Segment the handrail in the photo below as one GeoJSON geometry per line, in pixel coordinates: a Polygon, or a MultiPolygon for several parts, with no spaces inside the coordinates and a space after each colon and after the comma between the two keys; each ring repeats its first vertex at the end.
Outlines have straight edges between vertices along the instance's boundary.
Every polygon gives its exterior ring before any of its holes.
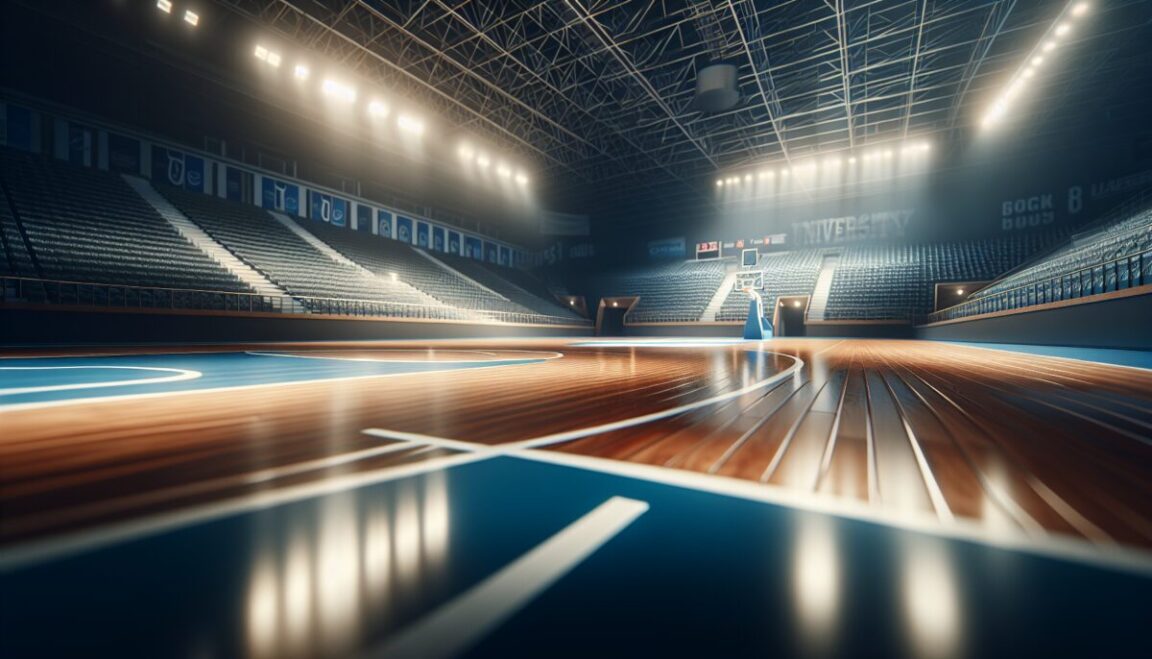
{"type": "Polygon", "coordinates": [[[285,295],[267,295],[252,293],[69,281],[0,275],[0,304],[13,302],[41,304],[77,304],[115,308],[139,308],[337,315],[342,316],[376,316],[421,319],[532,324],[589,324],[590,320],[523,312],[461,308],[444,305],[429,305],[395,301],[285,295]]]}
{"type": "Polygon", "coordinates": [[[1103,260],[1099,263],[1044,278],[977,298],[970,299],[956,305],[928,314],[928,322],[951,320],[979,314],[1023,308],[1053,302],[1084,298],[1152,283],[1152,249],[1148,249],[1109,260],[1103,260]]]}

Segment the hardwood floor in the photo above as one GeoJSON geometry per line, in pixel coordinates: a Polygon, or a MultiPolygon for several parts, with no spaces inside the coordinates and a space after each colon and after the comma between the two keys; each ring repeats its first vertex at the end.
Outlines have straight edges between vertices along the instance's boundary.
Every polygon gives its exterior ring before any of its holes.
{"type": "MultiPolygon", "coordinates": [[[[5,545],[165,510],[451,454],[452,448],[383,440],[362,433],[370,427],[489,445],[507,444],[617,422],[715,398],[715,402],[671,416],[541,446],[545,450],[630,461],[763,483],[780,491],[855,501],[890,513],[933,514],[944,524],[961,518],[996,529],[1082,537],[1097,543],[1152,547],[1152,371],[927,342],[863,340],[774,340],[757,353],[740,344],[690,348],[578,346],[545,340],[436,343],[440,361],[449,349],[507,357],[510,350],[559,351],[564,357],[515,366],[174,394],[140,399],[78,402],[46,409],[0,410],[0,487],[3,509],[0,539],[5,545]],[[800,371],[758,388],[754,385],[795,366],[794,357],[804,362],[800,371]]],[[[320,357],[363,359],[420,359],[424,345],[392,343],[243,346],[320,357]]],[[[122,349],[7,353],[6,357],[136,354],[122,349]]],[[[138,353],[166,354],[166,349],[149,348],[138,353]]],[[[181,353],[222,349],[181,348],[181,353]]]]}

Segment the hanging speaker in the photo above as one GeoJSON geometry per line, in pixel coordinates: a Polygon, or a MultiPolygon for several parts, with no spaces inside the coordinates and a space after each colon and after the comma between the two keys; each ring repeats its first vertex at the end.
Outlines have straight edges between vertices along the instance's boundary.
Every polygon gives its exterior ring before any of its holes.
{"type": "Polygon", "coordinates": [[[737,67],[733,64],[713,64],[697,70],[695,108],[704,112],[718,112],[726,110],[734,106],[739,102],[740,96],[737,87],[737,67]]]}

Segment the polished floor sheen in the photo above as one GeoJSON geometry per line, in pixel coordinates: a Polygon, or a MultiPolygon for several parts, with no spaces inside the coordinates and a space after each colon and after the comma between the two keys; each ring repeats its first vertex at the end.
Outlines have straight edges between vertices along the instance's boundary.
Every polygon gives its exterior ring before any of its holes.
{"type": "Polygon", "coordinates": [[[1152,614],[1152,370],[981,347],[908,341],[778,340],[765,342],[512,340],[482,342],[297,344],[227,347],[10,351],[0,361],[0,565],[5,583],[0,649],[12,656],[56,656],[92,647],[123,656],[481,656],[804,655],[1008,656],[1073,648],[1116,656],[1128,623],[1152,614]],[[149,621],[147,633],[133,637],[117,622],[85,621],[73,640],[44,632],[61,609],[79,617],[90,606],[149,621]],[[1105,645],[1089,627],[1050,628],[1055,620],[1074,619],[1117,630],[1105,645]],[[575,606],[582,626],[576,640],[564,622],[575,606]]]}

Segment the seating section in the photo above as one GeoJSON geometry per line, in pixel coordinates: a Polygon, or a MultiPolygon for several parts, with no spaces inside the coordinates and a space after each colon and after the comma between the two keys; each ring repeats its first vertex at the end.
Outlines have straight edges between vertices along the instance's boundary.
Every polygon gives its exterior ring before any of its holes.
{"type": "MultiPolygon", "coordinates": [[[[763,299],[765,312],[770,318],[779,297],[797,295],[810,295],[814,288],[825,250],[801,250],[789,252],[761,255],[756,267],[764,271],[764,289],[761,293],[763,299]]],[[[748,311],[748,297],[743,291],[731,290],[716,316],[717,321],[745,321],[748,311]]]]}
{"type": "MultiPolygon", "coordinates": [[[[486,312],[498,312],[536,315],[540,313],[531,308],[488,291],[467,278],[457,275],[419,253],[414,247],[395,241],[332,227],[319,223],[304,223],[308,230],[345,256],[382,278],[391,280],[392,276],[422,291],[444,304],[455,308],[473,311],[480,315],[486,312]]],[[[560,322],[561,318],[535,318],[534,322],[560,322]]],[[[551,316],[559,316],[554,311],[550,311],[551,316]]]]}
{"type": "Polygon", "coordinates": [[[255,207],[227,202],[214,197],[167,186],[156,185],[156,189],[189,218],[234,254],[293,295],[303,298],[306,307],[323,312],[334,305],[342,312],[352,310],[352,306],[335,304],[340,301],[358,301],[372,304],[363,307],[363,314],[378,313],[383,304],[400,315],[406,307],[411,307],[413,316],[444,318],[462,317],[459,313],[398,282],[371,274],[352,265],[339,263],[324,254],[263,210],[255,207]]]}
{"type": "Polygon", "coordinates": [[[555,296],[545,283],[537,279],[527,272],[460,256],[439,254],[433,256],[469,278],[498,293],[504,297],[536,313],[579,319],[583,317],[570,310],[554,302],[555,296]]]}
{"type": "Polygon", "coordinates": [[[932,320],[944,320],[978,314],[1002,311],[1116,291],[1152,283],[1152,208],[1147,208],[1080,236],[1026,267],[1015,270],[992,284],[978,291],[962,304],[932,315],[932,320]]]}
{"type": "Polygon", "coordinates": [[[988,281],[1018,266],[1034,255],[1052,247],[1065,237],[1062,230],[1043,232],[986,240],[876,247],[856,247],[843,250],[841,262],[836,270],[825,316],[827,320],[896,319],[911,319],[932,311],[936,283],[988,281]]]}
{"type": "MultiPolygon", "coordinates": [[[[6,202],[0,214],[0,225],[11,260],[8,267],[17,274],[34,275],[33,256],[44,279],[111,285],[240,293],[253,293],[249,287],[186,240],[117,176],[53,161],[43,157],[9,149],[0,149],[0,173],[11,207],[6,202]],[[31,253],[21,247],[19,227],[23,227],[31,253]]],[[[184,296],[181,306],[215,306],[208,295],[198,304],[184,296]]],[[[146,305],[157,300],[140,300],[146,305]]]]}
{"type": "Polygon", "coordinates": [[[689,261],[637,269],[605,277],[594,277],[591,285],[605,296],[639,296],[639,301],[628,315],[628,321],[633,323],[652,322],[697,322],[725,277],[727,262],[721,260],[696,262],[689,261]]]}

